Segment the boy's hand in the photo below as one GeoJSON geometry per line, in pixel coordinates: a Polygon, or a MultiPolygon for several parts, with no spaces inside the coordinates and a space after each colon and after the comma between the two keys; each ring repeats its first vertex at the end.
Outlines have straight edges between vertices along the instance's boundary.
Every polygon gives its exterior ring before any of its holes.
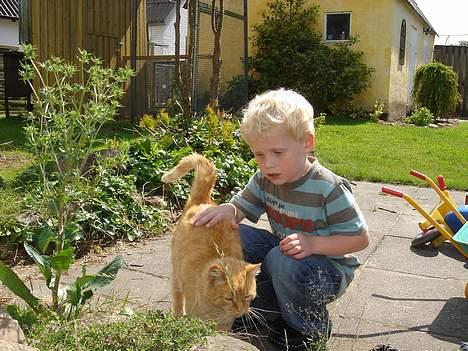
{"type": "Polygon", "coordinates": [[[302,259],[311,255],[312,255],[312,245],[313,237],[298,233],[294,233],[281,240],[279,244],[280,251],[285,255],[291,257],[295,259],[302,259]]]}
{"type": "Polygon", "coordinates": [[[234,205],[229,203],[225,203],[218,206],[210,207],[204,210],[192,218],[192,224],[195,226],[202,226],[204,225],[208,228],[210,228],[226,219],[230,219],[232,229],[238,229],[239,227],[236,216],[237,211],[234,205]]]}

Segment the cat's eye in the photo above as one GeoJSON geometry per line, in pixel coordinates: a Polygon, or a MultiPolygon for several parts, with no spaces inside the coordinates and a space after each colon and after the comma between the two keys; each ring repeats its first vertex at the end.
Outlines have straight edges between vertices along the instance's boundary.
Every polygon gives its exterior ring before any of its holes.
{"type": "Polygon", "coordinates": [[[245,298],[247,300],[253,300],[254,296],[252,295],[246,295],[245,298]]]}
{"type": "Polygon", "coordinates": [[[227,301],[233,301],[233,297],[231,296],[229,297],[224,297],[224,300],[227,301]]]}

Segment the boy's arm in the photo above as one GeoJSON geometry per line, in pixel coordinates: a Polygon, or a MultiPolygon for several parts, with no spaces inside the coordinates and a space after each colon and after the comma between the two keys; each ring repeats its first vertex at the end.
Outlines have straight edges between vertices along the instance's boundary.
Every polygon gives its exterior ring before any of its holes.
{"type": "Polygon", "coordinates": [[[363,229],[359,235],[350,235],[310,236],[298,233],[292,234],[283,239],[280,243],[280,249],[282,253],[293,258],[298,259],[313,255],[340,256],[361,250],[367,247],[369,243],[369,238],[368,231],[363,229]]]}
{"type": "Polygon", "coordinates": [[[231,203],[222,203],[224,204],[207,208],[192,218],[192,224],[195,226],[201,226],[205,225],[206,227],[210,228],[222,221],[227,219],[231,221],[231,226],[233,229],[237,229],[239,224],[246,216],[243,211],[231,203]]]}

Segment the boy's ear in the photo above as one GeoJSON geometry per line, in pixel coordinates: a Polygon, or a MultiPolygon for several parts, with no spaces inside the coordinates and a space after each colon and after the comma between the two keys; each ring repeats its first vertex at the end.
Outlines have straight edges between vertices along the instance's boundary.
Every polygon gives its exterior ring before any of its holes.
{"type": "Polygon", "coordinates": [[[310,133],[307,133],[306,139],[305,142],[305,148],[307,152],[314,150],[315,146],[315,141],[314,134],[310,133]]]}

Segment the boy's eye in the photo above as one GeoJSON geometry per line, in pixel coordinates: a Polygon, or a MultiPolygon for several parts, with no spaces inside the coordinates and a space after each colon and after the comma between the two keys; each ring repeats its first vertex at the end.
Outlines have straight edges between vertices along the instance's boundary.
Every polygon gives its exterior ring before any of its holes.
{"type": "Polygon", "coordinates": [[[274,154],[276,155],[280,155],[284,152],[282,151],[274,151],[274,154]]]}

